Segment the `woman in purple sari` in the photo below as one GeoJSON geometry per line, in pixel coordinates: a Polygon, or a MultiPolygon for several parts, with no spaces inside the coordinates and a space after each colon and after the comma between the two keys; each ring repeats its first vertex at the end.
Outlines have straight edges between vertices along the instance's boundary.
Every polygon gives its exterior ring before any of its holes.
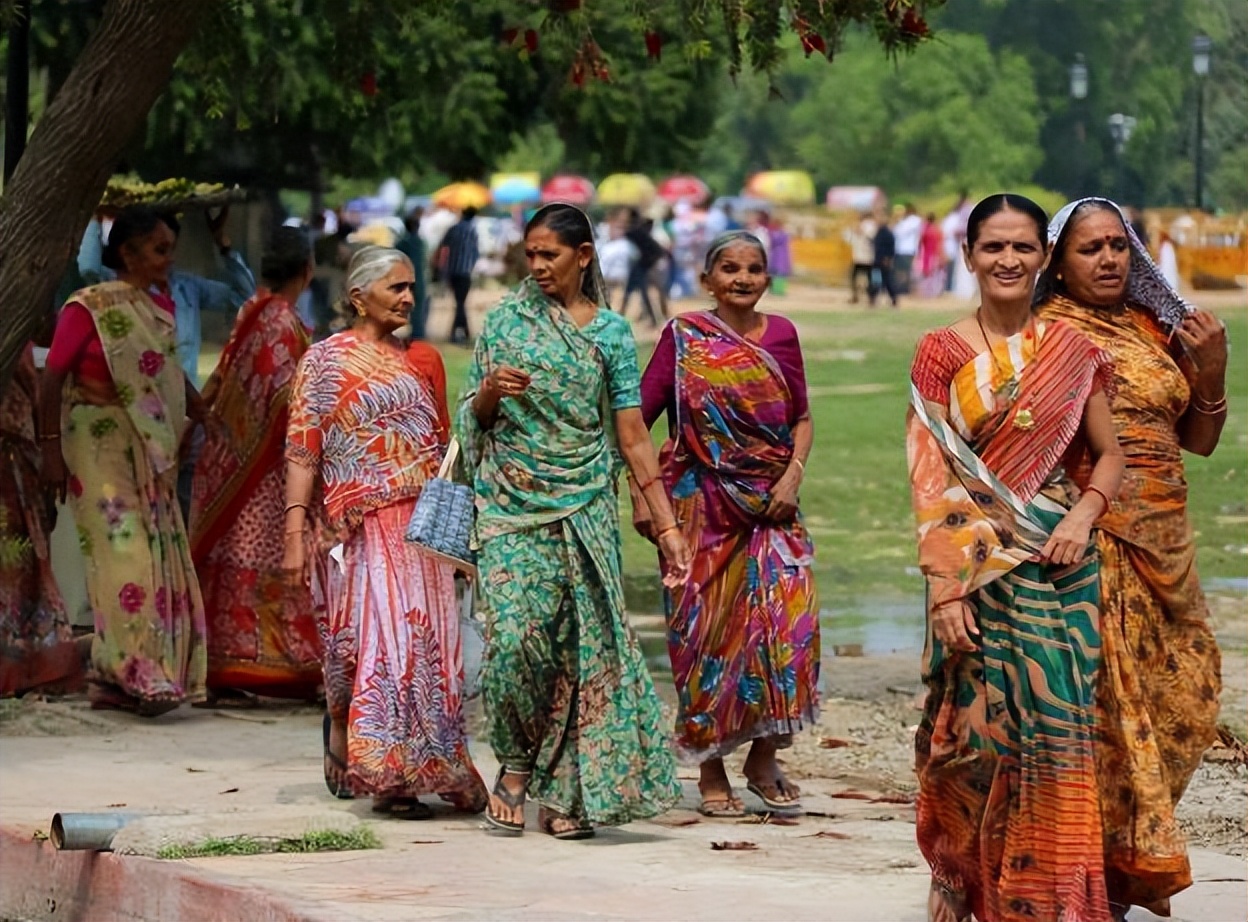
{"type": "MultiPolygon", "coordinates": [[[[784,317],[755,310],[769,283],[765,249],[754,235],[739,231],[720,236],[708,249],[702,280],[716,307],[675,318],[664,330],[642,381],[643,416],[650,427],[666,412],[671,436],[661,454],[662,477],[678,522],[694,554],[690,578],[668,591],[668,643],[679,700],[677,744],[681,758],[700,765],[701,812],[710,816],[740,816],[745,811],[725,771],[723,758],[744,743],[752,743],[743,769],[749,789],[771,810],[798,809],[800,793],[777,766],[776,751],[791,744],[793,733],[817,719],[820,651],[812,543],[799,515],[797,494],[813,439],[801,350],[794,325],[784,317]]],[[[638,499],[649,485],[630,482],[638,531],[647,535],[646,503],[638,499]]]]}

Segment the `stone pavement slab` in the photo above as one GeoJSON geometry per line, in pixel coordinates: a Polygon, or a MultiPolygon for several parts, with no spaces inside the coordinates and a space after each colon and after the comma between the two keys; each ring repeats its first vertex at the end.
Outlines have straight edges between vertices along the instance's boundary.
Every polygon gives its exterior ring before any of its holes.
{"type": "MultiPolygon", "coordinates": [[[[831,797],[841,786],[831,781],[803,780],[805,808],[812,813],[795,825],[703,819],[693,812],[697,789],[690,775],[682,808],[656,820],[603,831],[591,842],[561,842],[533,831],[519,839],[494,839],[481,832],[479,819],[440,809],[433,820],[418,822],[372,819],[367,801],[334,802],[321,780],[319,715],[308,707],[216,712],[184,709],[150,722],[118,714],[93,714],[68,736],[0,737],[0,857],[0,918],[64,919],[66,914],[44,911],[52,883],[64,889],[88,875],[102,897],[77,892],[75,919],[181,919],[447,920],[783,919],[858,922],[922,922],[928,875],[914,842],[913,807],[831,797]],[[200,813],[256,812],[280,803],[352,812],[374,827],[386,847],[377,851],[211,858],[174,862],[118,856],[54,853],[29,841],[58,811],[135,810],[200,813]],[[714,851],[711,842],[752,841],[753,851],[714,851]],[[11,901],[22,891],[41,897],[21,904],[20,915],[11,901]],[[152,891],[147,902],[136,898],[136,887],[152,891]]],[[[1239,922],[1248,918],[1245,860],[1198,850],[1192,855],[1198,884],[1174,900],[1174,918],[1196,922],[1239,922]]],[[[483,746],[474,747],[483,775],[494,766],[483,746]]],[[[1136,909],[1131,922],[1147,922],[1154,917],[1136,909]]]]}

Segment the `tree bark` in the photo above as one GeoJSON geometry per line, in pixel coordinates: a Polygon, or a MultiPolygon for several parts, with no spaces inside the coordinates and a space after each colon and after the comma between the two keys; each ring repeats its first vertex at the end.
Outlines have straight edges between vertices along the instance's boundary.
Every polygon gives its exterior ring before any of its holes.
{"type": "Polygon", "coordinates": [[[213,0],[109,0],[99,25],[67,79],[35,129],[0,202],[0,389],[6,385],[25,344],[54,309],[53,298],[61,277],[81,239],[82,232],[100,200],[116,161],[170,80],[175,60],[191,39],[200,16],[213,0]]]}

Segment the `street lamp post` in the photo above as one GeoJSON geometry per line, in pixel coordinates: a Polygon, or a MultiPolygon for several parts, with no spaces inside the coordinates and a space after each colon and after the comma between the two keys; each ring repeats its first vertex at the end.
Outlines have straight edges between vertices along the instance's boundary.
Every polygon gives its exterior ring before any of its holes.
{"type": "Polygon", "coordinates": [[[1203,103],[1205,82],[1210,71],[1212,42],[1208,36],[1198,35],[1193,38],[1192,47],[1193,57],[1192,61],[1193,71],[1197,78],[1195,161],[1195,206],[1197,210],[1204,211],[1204,107],[1203,103]]]}
{"type": "Polygon", "coordinates": [[[1124,175],[1124,153],[1137,121],[1134,117],[1128,116],[1121,113],[1115,113],[1108,117],[1108,125],[1110,134],[1113,141],[1116,161],[1116,179],[1115,184],[1118,202],[1122,204],[1125,200],[1124,175]]]}
{"type": "Polygon", "coordinates": [[[1078,53],[1069,69],[1069,92],[1076,108],[1076,120],[1075,129],[1077,146],[1076,159],[1076,187],[1074,191],[1076,197],[1083,195],[1085,183],[1085,154],[1086,132],[1082,102],[1088,96],[1088,70],[1083,53],[1078,53]]]}

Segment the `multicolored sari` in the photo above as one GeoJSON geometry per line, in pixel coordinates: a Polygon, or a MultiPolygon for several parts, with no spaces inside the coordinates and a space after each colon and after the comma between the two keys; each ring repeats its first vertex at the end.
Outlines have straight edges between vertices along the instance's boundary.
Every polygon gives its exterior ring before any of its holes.
{"type": "Polygon", "coordinates": [[[660,455],[663,477],[679,523],[694,554],[690,579],[668,594],[668,645],[681,707],[677,719],[677,746],[682,757],[695,762],[721,757],[756,737],[775,737],[781,747],[818,716],[820,645],[817,597],[812,573],[813,545],[800,517],[783,524],[764,517],[773,484],[783,475],[793,456],[793,401],[784,375],[768,351],[744,338],[710,313],[697,311],[672,321],[676,352],[675,385],[676,429],[660,455]]]}
{"type": "Polygon", "coordinates": [[[455,801],[477,793],[484,787],[469,755],[463,713],[463,672],[459,623],[452,567],[424,554],[404,536],[423,484],[438,471],[444,447],[439,441],[439,413],[429,384],[391,337],[372,342],[349,329],[310,347],[300,362],[292,387],[286,458],[316,472],[326,526],[343,541],[342,562],[330,560],[331,600],[320,619],[326,704],[331,716],[347,723],[347,779],[356,793],[403,797],[437,793],[455,801]]]}
{"type": "Polygon", "coordinates": [[[29,345],[22,355],[14,375],[0,399],[0,698],[50,685],[60,688],[81,685],[84,671],[83,657],[78,650],[51,567],[49,537],[53,526],[39,477],[40,457],[35,430],[37,374],[29,345]]]}
{"type": "Polygon", "coordinates": [[[1097,559],[1094,548],[1078,563],[1060,568],[1036,562],[1036,556],[1079,493],[1062,468],[1080,463],[1083,448],[1076,438],[1088,396],[1106,383],[1108,355],[1062,323],[1040,324],[977,356],[952,329],[928,334],[921,342],[912,368],[913,404],[907,427],[907,446],[922,568],[928,580],[928,611],[965,599],[974,607],[981,637],[974,654],[945,649],[928,625],[923,674],[930,691],[916,741],[916,767],[920,783],[917,838],[937,883],[966,897],[977,919],[987,922],[1037,920],[1096,922],[1110,919],[1100,847],[1102,831],[1094,758],[1094,689],[1100,654],[1097,559]]]}
{"type": "Polygon", "coordinates": [[[102,406],[80,401],[75,393],[67,394],[62,446],[70,475],[69,496],[85,561],[88,595],[96,616],[92,653],[92,693],[94,701],[154,713],[204,698],[206,666],[204,607],[176,497],[178,446],[185,424],[185,378],[176,358],[172,315],[158,307],[147,293],[123,282],[108,282],[79,291],[71,299],[89,310],[102,344],[118,403],[102,406]]]}
{"type": "Polygon", "coordinates": [[[1114,309],[1089,309],[1060,295],[1039,308],[1040,316],[1070,324],[1114,357],[1115,387],[1112,408],[1119,441],[1126,456],[1126,478],[1112,508],[1099,522],[1098,546],[1101,554],[1103,664],[1097,690],[1098,728],[1097,766],[1105,828],[1105,857],[1111,900],[1123,905],[1136,904],[1168,916],[1168,897],[1190,886],[1192,878],[1185,841],[1174,812],[1215,733],[1221,687],[1219,650],[1208,622],[1208,609],[1196,569],[1196,545],[1187,513],[1187,488],[1177,427],[1190,399],[1190,385],[1169,352],[1168,336],[1154,311],[1132,305],[1114,309]]]}
{"type": "MultiPolygon", "coordinates": [[[[196,466],[190,520],[191,547],[204,597],[208,627],[208,688],[233,689],[280,697],[313,699],[321,680],[320,651],[313,600],[307,588],[292,590],[285,586],[281,569],[285,539],[276,524],[282,521],[285,498],[285,446],[291,383],[298,362],[311,342],[292,305],[264,289],[243,306],[219,364],[204,391],[225,431],[209,431],[196,466]]],[[[315,561],[323,569],[324,559],[318,554],[315,561]]]]}
{"type": "Polygon", "coordinates": [[[529,279],[488,314],[474,352],[467,389],[456,417],[477,494],[480,590],[487,610],[487,639],[482,685],[492,746],[502,766],[531,773],[528,795],[559,813],[597,824],[616,825],[662,813],[678,800],[680,791],[658,701],[638,640],[625,618],[616,481],[619,466],[611,433],[610,412],[641,405],[635,345],[628,322],[605,307],[581,329],[529,279]],[[524,395],[502,400],[494,426],[483,431],[472,409],[473,398],[489,370],[500,363],[521,367],[533,377],[524,395]]]}

